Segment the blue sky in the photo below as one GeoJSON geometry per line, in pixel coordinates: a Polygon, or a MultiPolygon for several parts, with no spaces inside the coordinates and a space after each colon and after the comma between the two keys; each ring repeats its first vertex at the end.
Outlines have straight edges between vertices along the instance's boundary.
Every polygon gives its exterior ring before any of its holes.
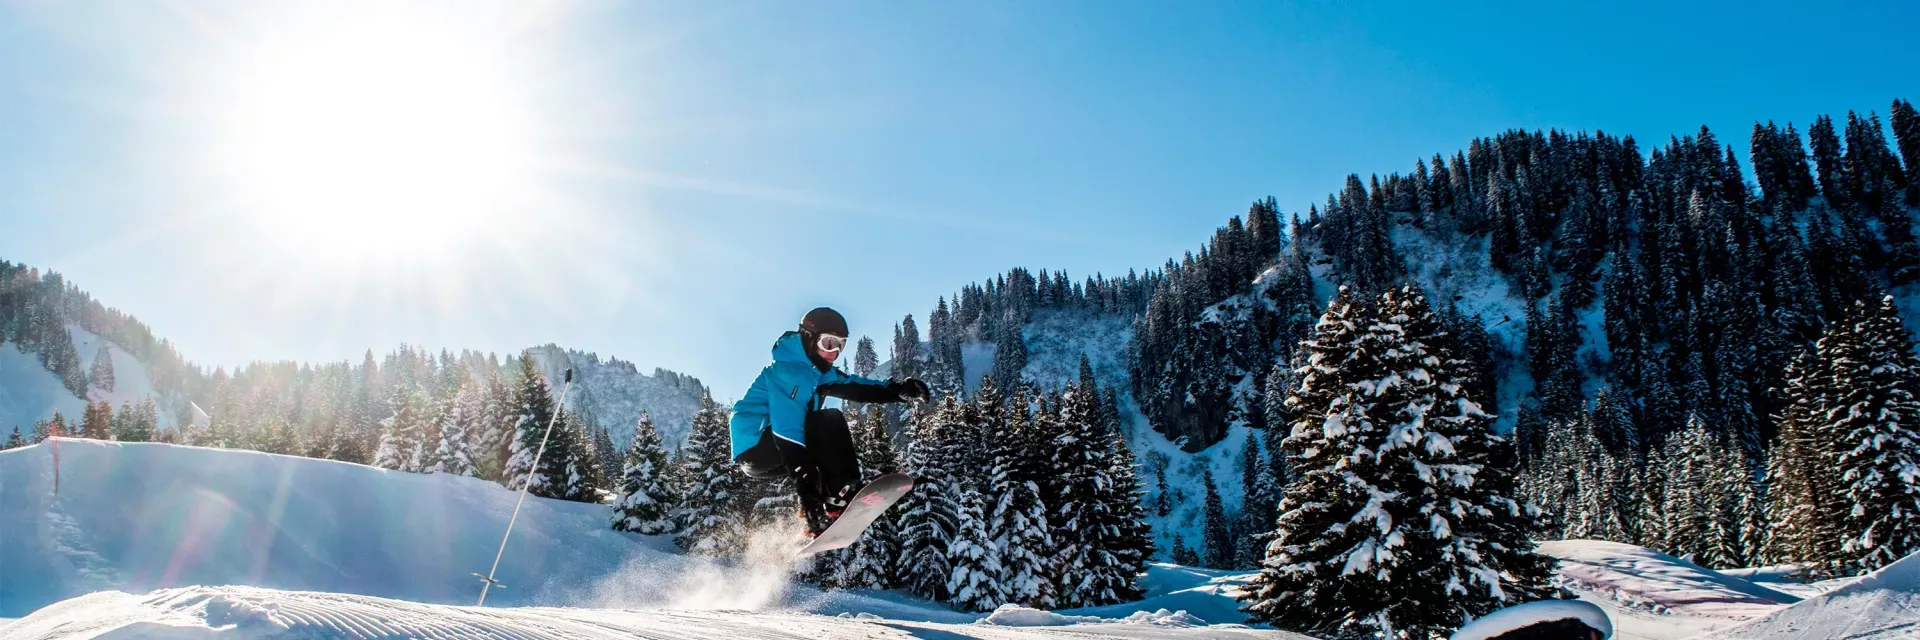
{"type": "Polygon", "coordinates": [[[1920,88],[1919,5],[1904,2],[1746,3],[1100,3],[423,3],[382,24],[370,6],[233,3],[0,3],[0,257],[58,270],[103,300],[141,318],[198,362],[231,366],[254,359],[344,360],[405,343],[502,352],[548,341],[703,377],[721,398],[735,397],[764,362],[770,341],[813,305],[833,305],[883,345],[902,314],[923,318],[939,296],[1011,266],[1067,269],[1074,277],[1152,267],[1197,245],[1252,200],[1273,194],[1290,214],[1324,198],[1349,173],[1407,171],[1415,160],[1509,128],[1595,130],[1636,135],[1643,149],[1706,124],[1741,151],[1753,120],[1807,123],[1817,114],[1878,110],[1920,88]],[[378,168],[396,168],[417,208],[338,215],[372,196],[353,193],[378,168]],[[326,145],[343,109],[399,129],[394,145],[356,139],[348,152],[326,145]],[[303,74],[353,56],[372,57],[386,84],[329,78],[322,92],[303,74]],[[405,111],[443,69],[483,97],[405,111]],[[471,135],[512,158],[465,172],[470,153],[414,146],[471,135]],[[377,45],[328,25],[378,23],[406,35],[377,45]],[[379,241],[328,234],[308,218],[339,215],[379,241]],[[348,153],[312,174],[296,156],[348,153]],[[429,179],[412,175],[419,163],[464,167],[429,179]],[[273,125],[234,115],[258,102],[273,125]],[[263,197],[258,181],[294,184],[263,197]]]}

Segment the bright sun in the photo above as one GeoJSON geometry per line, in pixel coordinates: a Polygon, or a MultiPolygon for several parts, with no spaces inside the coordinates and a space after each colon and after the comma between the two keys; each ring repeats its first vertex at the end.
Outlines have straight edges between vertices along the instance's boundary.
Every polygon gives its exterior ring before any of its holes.
{"type": "Polygon", "coordinates": [[[453,251],[477,233],[501,233],[500,226],[524,214],[529,192],[531,118],[501,62],[500,43],[464,34],[440,21],[377,9],[340,20],[318,22],[277,37],[245,63],[223,130],[222,156],[249,218],[268,237],[304,249],[313,257],[335,258],[453,251]]]}

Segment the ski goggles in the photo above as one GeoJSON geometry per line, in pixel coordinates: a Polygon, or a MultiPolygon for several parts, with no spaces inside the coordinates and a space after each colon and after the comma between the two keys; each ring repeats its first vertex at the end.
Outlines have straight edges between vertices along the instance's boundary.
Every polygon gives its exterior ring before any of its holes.
{"type": "Polygon", "coordinates": [[[845,348],[846,342],[846,338],[841,336],[830,334],[821,334],[816,341],[816,345],[820,350],[830,352],[838,352],[845,348]]]}

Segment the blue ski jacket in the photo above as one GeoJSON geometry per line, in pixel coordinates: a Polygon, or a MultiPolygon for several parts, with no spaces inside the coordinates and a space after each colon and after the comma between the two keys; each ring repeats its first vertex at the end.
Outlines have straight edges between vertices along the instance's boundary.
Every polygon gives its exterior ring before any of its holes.
{"type": "Polygon", "coordinates": [[[889,390],[889,382],[852,375],[832,367],[822,370],[809,358],[798,332],[790,330],[777,339],[772,349],[773,363],[764,368],[744,395],[734,404],[730,425],[732,453],[736,458],[757,443],[770,424],[773,436],[805,446],[804,424],[806,414],[818,408],[821,395],[871,402],[897,401],[897,394],[889,390]]]}

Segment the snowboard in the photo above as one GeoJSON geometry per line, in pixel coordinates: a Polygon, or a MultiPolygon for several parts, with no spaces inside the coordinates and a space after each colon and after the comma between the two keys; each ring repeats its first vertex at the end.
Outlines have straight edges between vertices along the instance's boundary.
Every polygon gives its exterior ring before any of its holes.
{"type": "Polygon", "coordinates": [[[857,541],[860,536],[878,517],[904,497],[915,483],[911,477],[900,473],[890,473],[879,476],[858,491],[840,517],[816,537],[795,553],[797,557],[805,557],[846,547],[857,541]]]}

